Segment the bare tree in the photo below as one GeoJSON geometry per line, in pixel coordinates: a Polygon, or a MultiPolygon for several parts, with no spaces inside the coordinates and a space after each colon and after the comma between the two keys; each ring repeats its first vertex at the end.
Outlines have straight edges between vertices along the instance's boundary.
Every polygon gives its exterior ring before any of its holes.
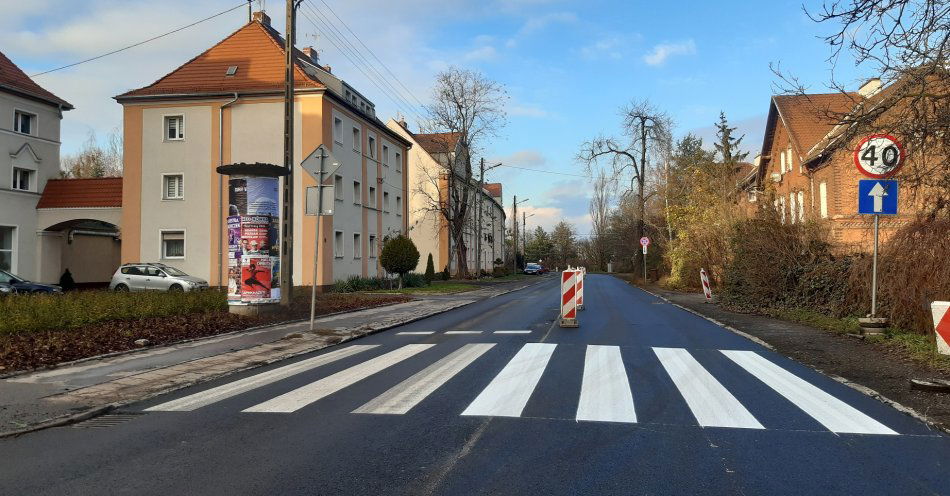
{"type": "Polygon", "coordinates": [[[592,223],[592,231],[589,238],[589,245],[588,260],[600,270],[604,269],[609,258],[610,215],[613,198],[612,181],[602,169],[594,180],[594,191],[589,204],[589,211],[592,223]]]}
{"type": "Polygon", "coordinates": [[[467,259],[467,248],[465,239],[466,223],[473,207],[477,186],[473,178],[473,155],[478,152],[485,141],[497,135],[506,123],[506,111],[507,93],[502,85],[475,71],[452,67],[437,75],[432,104],[425,106],[427,121],[425,125],[427,131],[441,133],[452,151],[443,165],[444,169],[437,172],[430,180],[436,181],[442,194],[427,198],[427,210],[436,212],[441,216],[454,244],[458,277],[464,277],[468,274],[467,259]]]}
{"type": "Polygon", "coordinates": [[[118,128],[109,133],[108,143],[105,148],[100,146],[94,131],[90,130],[82,149],[78,153],[62,156],[60,166],[60,175],[65,178],[83,178],[118,177],[122,176],[122,137],[118,128]]]}
{"type": "MultiPolygon", "coordinates": [[[[610,180],[618,184],[629,174],[630,188],[623,194],[635,194],[638,215],[636,234],[638,239],[645,234],[646,205],[648,198],[647,186],[648,170],[648,157],[662,157],[669,146],[671,122],[669,117],[647,101],[643,100],[634,102],[623,108],[622,113],[624,120],[624,140],[605,137],[599,137],[584,144],[577,157],[586,167],[588,174],[602,159],[608,161],[611,172],[610,180]]],[[[642,254],[637,252],[637,266],[641,263],[642,254]]]]}
{"type": "MultiPolygon", "coordinates": [[[[849,92],[846,82],[837,80],[833,71],[828,87],[852,97],[853,108],[845,112],[820,111],[840,123],[824,145],[820,159],[852,146],[855,138],[864,134],[885,132],[899,137],[906,144],[907,164],[901,174],[903,183],[920,201],[930,219],[942,214],[950,217],[950,140],[950,67],[947,62],[950,51],[950,4],[945,0],[828,0],[818,9],[806,12],[813,22],[835,26],[823,39],[831,48],[829,59],[833,69],[847,53],[868,74],[881,79],[884,89],[866,98],[849,92]]],[[[807,89],[797,78],[775,65],[773,70],[779,78],[777,88],[782,92],[804,95],[807,89]]]]}

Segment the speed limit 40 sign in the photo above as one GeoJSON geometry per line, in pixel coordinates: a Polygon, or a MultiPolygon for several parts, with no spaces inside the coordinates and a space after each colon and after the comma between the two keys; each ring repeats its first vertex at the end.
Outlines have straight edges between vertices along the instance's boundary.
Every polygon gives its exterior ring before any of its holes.
{"type": "Polygon", "coordinates": [[[899,142],[890,135],[882,134],[875,134],[865,138],[854,151],[854,162],[860,172],[866,176],[877,179],[886,178],[896,173],[902,165],[905,155],[903,148],[899,142]]]}

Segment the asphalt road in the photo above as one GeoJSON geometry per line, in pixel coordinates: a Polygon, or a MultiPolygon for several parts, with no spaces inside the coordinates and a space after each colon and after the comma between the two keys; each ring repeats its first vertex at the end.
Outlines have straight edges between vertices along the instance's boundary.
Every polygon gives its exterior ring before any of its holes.
{"type": "Polygon", "coordinates": [[[0,494],[646,494],[950,494],[950,438],[872,398],[608,276],[589,275],[579,329],[557,328],[557,279],[336,347],[173,393],[128,407],[120,416],[0,441],[0,494]]]}

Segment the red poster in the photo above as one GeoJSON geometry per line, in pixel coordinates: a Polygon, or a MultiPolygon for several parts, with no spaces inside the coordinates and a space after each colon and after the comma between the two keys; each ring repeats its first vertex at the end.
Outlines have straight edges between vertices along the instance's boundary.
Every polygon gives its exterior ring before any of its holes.
{"type": "Polygon", "coordinates": [[[257,302],[271,299],[271,281],[272,277],[271,268],[271,261],[270,257],[264,256],[262,257],[246,255],[242,257],[241,290],[241,302],[257,302]]]}

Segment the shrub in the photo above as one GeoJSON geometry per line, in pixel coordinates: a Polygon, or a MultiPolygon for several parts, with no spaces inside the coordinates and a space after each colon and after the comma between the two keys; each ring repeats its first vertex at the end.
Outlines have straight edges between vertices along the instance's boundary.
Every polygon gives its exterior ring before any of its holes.
{"type": "Polygon", "coordinates": [[[433,258],[430,252],[428,255],[426,267],[425,272],[425,278],[427,283],[431,283],[435,279],[435,275],[433,258]]]}
{"type": "MultiPolygon", "coordinates": [[[[380,263],[388,272],[398,274],[402,276],[414,269],[417,265],[419,260],[419,253],[412,240],[404,235],[400,235],[388,240],[387,240],[383,247],[380,259],[380,263]]],[[[401,287],[403,277],[400,277],[400,289],[401,287]]]]}
{"type": "Polygon", "coordinates": [[[423,274],[415,273],[408,273],[402,276],[402,286],[408,288],[412,288],[425,287],[429,285],[429,281],[427,279],[423,274]]]}
{"type": "Polygon", "coordinates": [[[440,274],[441,279],[444,281],[448,281],[450,279],[450,275],[447,265],[442,272],[440,274]]]}
{"type": "Polygon", "coordinates": [[[506,267],[501,266],[497,266],[493,268],[492,276],[495,277],[502,277],[506,276],[510,274],[510,270],[506,267]]]}

